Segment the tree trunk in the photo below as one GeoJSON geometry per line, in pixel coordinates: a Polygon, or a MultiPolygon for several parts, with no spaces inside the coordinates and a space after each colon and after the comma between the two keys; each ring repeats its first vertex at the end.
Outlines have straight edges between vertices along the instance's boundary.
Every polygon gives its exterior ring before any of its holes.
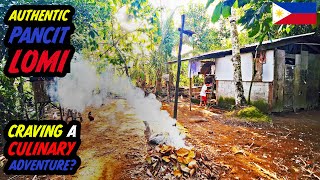
{"type": "Polygon", "coordinates": [[[25,110],[24,106],[25,108],[24,99],[24,91],[23,87],[24,83],[24,80],[21,76],[19,80],[20,81],[18,87],[19,97],[20,95],[19,101],[20,107],[19,118],[22,120],[24,120],[24,114],[25,110]]]}
{"type": "Polygon", "coordinates": [[[233,10],[232,8],[230,22],[231,27],[231,31],[232,51],[232,61],[234,69],[234,75],[233,79],[235,86],[235,103],[237,107],[243,106],[246,105],[246,100],[244,96],[244,91],[242,82],[241,65],[241,60],[240,51],[239,40],[236,22],[236,16],[234,8],[233,10]]]}
{"type": "Polygon", "coordinates": [[[118,52],[120,56],[120,57],[124,63],[124,67],[125,71],[127,77],[130,77],[127,64],[126,59],[123,55],[119,48],[116,46],[115,47],[118,52]]]}
{"type": "MultiPolygon", "coordinates": [[[[169,66],[170,65],[166,64],[166,72],[169,76],[169,79],[166,80],[167,96],[167,102],[170,103],[171,101],[171,99],[170,94],[171,96],[170,89],[171,89],[170,86],[170,79],[169,66]]],[[[166,59],[168,59],[167,57],[166,59]]]]}
{"type": "Polygon", "coordinates": [[[156,80],[156,88],[155,89],[156,95],[160,95],[161,93],[162,87],[161,82],[162,78],[162,74],[161,69],[158,69],[156,75],[157,75],[156,80]]]}
{"type": "Polygon", "coordinates": [[[124,65],[126,76],[129,77],[130,77],[127,64],[126,65],[126,61],[124,65]]]}

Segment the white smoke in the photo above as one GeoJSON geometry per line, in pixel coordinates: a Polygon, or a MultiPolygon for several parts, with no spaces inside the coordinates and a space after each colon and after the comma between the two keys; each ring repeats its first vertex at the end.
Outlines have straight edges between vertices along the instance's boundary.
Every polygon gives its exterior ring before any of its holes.
{"type": "MultiPolygon", "coordinates": [[[[125,76],[116,76],[113,69],[110,65],[105,72],[99,75],[97,74],[96,69],[87,62],[82,60],[71,61],[71,73],[67,74],[64,78],[59,78],[56,87],[51,87],[49,91],[49,95],[56,98],[58,100],[62,107],[76,110],[79,112],[83,112],[86,107],[91,105],[100,106],[104,103],[108,103],[108,95],[113,94],[126,99],[129,106],[133,108],[136,118],[148,122],[151,130],[151,134],[161,134],[165,135],[165,143],[177,147],[185,147],[184,138],[175,125],[176,121],[175,119],[171,118],[168,112],[160,109],[162,105],[156,98],[154,94],[151,94],[145,98],[145,93],[139,88],[133,86],[130,79],[125,76]]],[[[125,111],[124,107],[120,105],[117,105],[116,111],[125,111]]]]}
{"type": "Polygon", "coordinates": [[[84,111],[85,107],[91,104],[93,100],[100,100],[93,94],[98,85],[98,80],[96,74],[96,69],[87,62],[74,61],[70,64],[72,69],[71,72],[73,73],[69,73],[63,78],[58,78],[57,88],[53,87],[49,88],[49,95],[54,98],[65,108],[72,109],[76,110],[80,112],[84,111]]]}

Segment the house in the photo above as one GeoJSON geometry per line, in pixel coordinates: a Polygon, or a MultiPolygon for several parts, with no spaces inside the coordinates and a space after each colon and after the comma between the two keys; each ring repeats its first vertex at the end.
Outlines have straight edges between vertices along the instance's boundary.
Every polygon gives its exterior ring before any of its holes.
{"type": "MultiPolygon", "coordinates": [[[[266,41],[259,45],[259,43],[245,46],[241,48],[241,66],[243,83],[245,96],[248,99],[250,85],[252,80],[253,70],[257,71],[253,79],[251,94],[251,101],[262,101],[268,104],[270,112],[294,111],[302,109],[307,110],[319,107],[320,77],[320,37],[314,33],[309,33],[300,35],[277,39],[270,41],[266,41]]],[[[204,64],[210,63],[215,65],[213,74],[215,78],[216,86],[216,95],[218,100],[222,97],[235,97],[235,86],[233,82],[233,67],[231,59],[232,55],[231,49],[215,51],[199,55],[194,57],[182,59],[182,61],[200,61],[204,64]]],[[[169,63],[174,63],[174,60],[169,63]]]]}

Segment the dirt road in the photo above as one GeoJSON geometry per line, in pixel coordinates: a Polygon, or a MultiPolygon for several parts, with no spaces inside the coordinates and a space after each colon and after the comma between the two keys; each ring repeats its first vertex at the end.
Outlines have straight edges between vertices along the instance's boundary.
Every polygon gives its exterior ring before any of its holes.
{"type": "MultiPolygon", "coordinates": [[[[222,179],[228,178],[253,179],[317,179],[320,175],[320,113],[319,111],[273,117],[273,124],[269,125],[252,125],[244,123],[237,123],[224,117],[220,114],[219,110],[214,110],[219,114],[210,112],[196,105],[190,113],[188,103],[179,103],[178,120],[189,131],[190,135],[187,141],[193,144],[197,149],[202,151],[212,158],[213,161],[223,164],[228,169],[227,173],[222,174],[222,179]]],[[[162,107],[172,114],[172,105],[164,104],[162,107]]]]}
{"type": "MultiPolygon", "coordinates": [[[[188,103],[179,103],[178,120],[180,125],[184,126],[188,134],[186,140],[189,145],[194,146],[195,150],[206,154],[213,162],[221,164],[227,170],[221,172],[220,176],[224,179],[316,179],[320,177],[320,118],[320,111],[305,112],[280,116],[273,116],[273,124],[262,125],[242,123],[224,117],[220,110],[214,109],[209,111],[194,105],[190,113],[188,103]]],[[[71,176],[37,176],[37,179],[119,179],[148,179],[144,168],[147,151],[146,141],[144,133],[145,127],[143,122],[135,118],[133,110],[127,105],[125,100],[117,99],[109,102],[99,108],[87,108],[83,115],[84,119],[82,123],[81,138],[82,142],[78,152],[82,162],[80,167],[76,174],[71,176]],[[91,123],[86,116],[90,110],[95,118],[91,123]]],[[[6,176],[1,172],[0,179],[7,179],[11,177],[15,179],[25,179],[26,176],[6,176]]],[[[162,108],[172,113],[173,105],[164,104],[162,108]]],[[[32,178],[35,176],[27,176],[32,178]]]]}
{"type": "Polygon", "coordinates": [[[145,127],[142,121],[136,119],[131,113],[130,109],[126,104],[124,100],[113,100],[100,108],[87,108],[83,115],[85,116],[90,110],[95,118],[95,120],[90,123],[86,116],[82,125],[81,138],[82,142],[80,147],[78,153],[82,161],[80,168],[74,176],[70,176],[67,178],[88,180],[91,179],[130,179],[133,177],[137,177],[137,174],[141,173],[146,151],[146,142],[144,132],[145,127]]]}

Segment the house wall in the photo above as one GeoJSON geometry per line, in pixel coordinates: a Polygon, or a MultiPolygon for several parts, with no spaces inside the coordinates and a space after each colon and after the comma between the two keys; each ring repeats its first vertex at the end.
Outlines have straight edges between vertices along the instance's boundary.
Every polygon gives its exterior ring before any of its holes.
{"type": "MultiPolygon", "coordinates": [[[[227,56],[216,59],[216,80],[218,81],[217,86],[217,97],[234,97],[235,93],[235,86],[233,83],[233,67],[231,59],[232,56],[227,56]]],[[[273,82],[274,76],[274,50],[270,50],[266,52],[266,62],[267,63],[263,64],[262,82],[254,82],[252,86],[251,99],[252,101],[263,99],[267,104],[269,101],[269,93],[270,83],[273,82]]],[[[252,77],[252,61],[253,57],[252,53],[245,53],[241,55],[241,63],[242,77],[244,89],[245,96],[248,100],[248,95],[251,81],[252,77]]]]}
{"type": "MultiPolygon", "coordinates": [[[[254,82],[252,88],[251,96],[251,100],[254,101],[263,99],[267,103],[269,99],[269,83],[263,82],[254,82]]],[[[234,81],[218,81],[217,86],[217,97],[234,97],[235,93],[235,86],[233,82],[234,81]]],[[[248,99],[248,95],[250,86],[250,82],[243,82],[244,92],[246,99],[248,99]]]]}
{"type": "MultiPolygon", "coordinates": [[[[216,64],[216,80],[223,80],[221,81],[233,80],[233,67],[231,59],[231,55],[220,58],[217,58],[215,62],[216,64]]],[[[270,50],[266,52],[266,62],[263,66],[262,82],[272,82],[274,78],[274,50],[270,50]]],[[[253,57],[252,53],[243,53],[245,54],[241,54],[241,60],[242,80],[245,81],[251,81],[252,77],[252,61],[253,57]]]]}

